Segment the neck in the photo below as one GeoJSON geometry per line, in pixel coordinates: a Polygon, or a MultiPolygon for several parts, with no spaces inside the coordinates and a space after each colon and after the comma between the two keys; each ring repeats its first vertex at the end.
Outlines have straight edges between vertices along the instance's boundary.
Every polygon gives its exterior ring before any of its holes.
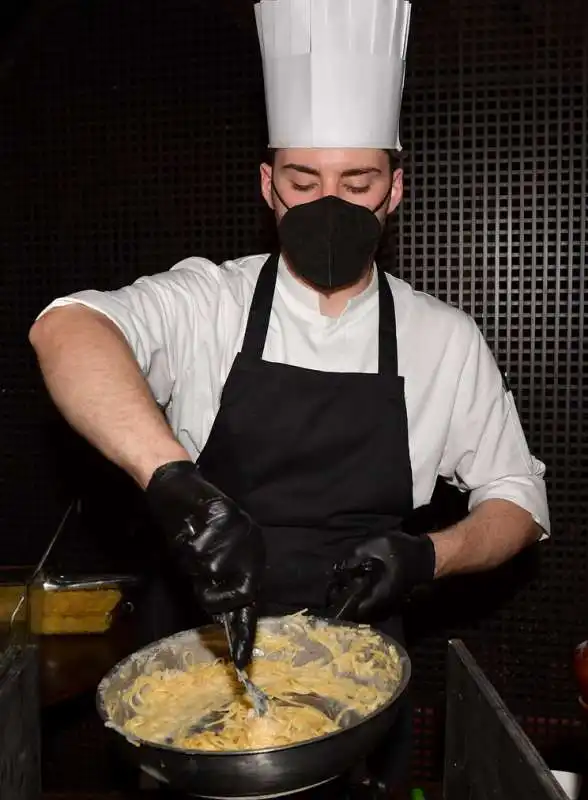
{"type": "Polygon", "coordinates": [[[353,284],[337,289],[331,290],[319,288],[300,277],[291,266],[287,258],[283,256],[288,270],[298,282],[315,292],[319,297],[319,308],[322,315],[335,318],[340,316],[346,307],[349,301],[363,292],[369,285],[371,281],[373,270],[373,262],[366,268],[358,280],[353,284]]]}

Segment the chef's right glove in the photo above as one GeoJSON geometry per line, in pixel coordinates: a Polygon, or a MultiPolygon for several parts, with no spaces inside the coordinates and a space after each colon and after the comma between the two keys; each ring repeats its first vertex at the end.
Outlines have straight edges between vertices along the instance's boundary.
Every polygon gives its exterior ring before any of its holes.
{"type": "Polygon", "coordinates": [[[237,667],[243,669],[250,662],[257,622],[256,600],[265,564],[265,550],[261,530],[244,511],[216,487],[205,481],[196,465],[189,461],[166,463],[155,471],[146,489],[147,501],[164,534],[168,548],[180,569],[190,577],[196,597],[206,612],[213,616],[226,614],[231,642],[232,656],[237,667]]]}

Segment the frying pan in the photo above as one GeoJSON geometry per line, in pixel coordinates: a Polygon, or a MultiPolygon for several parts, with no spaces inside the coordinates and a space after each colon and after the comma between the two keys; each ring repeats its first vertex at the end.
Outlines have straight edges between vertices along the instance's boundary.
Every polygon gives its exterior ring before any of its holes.
{"type": "MultiPolygon", "coordinates": [[[[121,754],[152,777],[176,790],[202,797],[224,800],[251,799],[266,800],[310,789],[337,778],[369,754],[395,722],[398,701],[409,683],[411,671],[410,659],[403,647],[390,637],[375,631],[380,638],[379,650],[393,644],[400,657],[400,679],[388,701],[372,713],[342,730],[293,745],[255,750],[212,752],[197,750],[181,750],[162,744],[155,744],[127,735],[122,728],[130,713],[119,700],[121,694],[130,688],[136,678],[147,670],[158,668],[183,668],[185,655],[188,651],[194,660],[211,660],[221,654],[226,654],[226,639],[221,625],[210,625],[199,629],[185,631],[152,643],[119,663],[100,682],[97,692],[97,707],[121,754]]],[[[309,626],[335,626],[348,629],[351,637],[357,624],[331,618],[307,616],[309,626]]],[[[258,623],[260,630],[271,632],[283,631],[288,617],[261,617],[258,623]]],[[[343,605],[349,610],[350,603],[348,598],[343,605]]],[[[310,644],[308,656],[313,657],[310,644]]]]}

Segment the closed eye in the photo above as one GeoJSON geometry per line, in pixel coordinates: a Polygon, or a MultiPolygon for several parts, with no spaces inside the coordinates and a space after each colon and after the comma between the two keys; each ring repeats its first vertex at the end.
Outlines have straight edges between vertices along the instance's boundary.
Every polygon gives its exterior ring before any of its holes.
{"type": "Polygon", "coordinates": [[[315,188],[316,188],[316,184],[310,184],[304,185],[293,182],[292,181],[292,186],[294,190],[302,192],[306,192],[310,191],[315,188]]]}

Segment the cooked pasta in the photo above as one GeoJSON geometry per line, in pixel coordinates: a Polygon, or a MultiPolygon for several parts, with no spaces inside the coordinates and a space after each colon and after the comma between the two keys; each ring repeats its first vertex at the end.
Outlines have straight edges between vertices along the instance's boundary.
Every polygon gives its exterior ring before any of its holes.
{"type": "Polygon", "coordinates": [[[366,628],[310,626],[303,615],[292,615],[284,632],[259,631],[248,677],[270,696],[270,709],[264,717],[256,716],[229,660],[224,656],[210,662],[194,662],[189,653],[184,656],[182,669],[154,669],[138,676],[118,699],[128,710],[123,728],[126,734],[144,741],[169,745],[182,749],[212,751],[234,751],[291,745],[337,731],[343,727],[342,716],[331,718],[312,706],[296,700],[292,695],[313,693],[334,700],[363,718],[387,701],[393,693],[401,677],[399,656],[394,648],[383,645],[381,638],[366,628]],[[215,720],[202,729],[202,719],[216,711],[215,720]],[[217,721],[222,713],[222,725],[217,721]]]}

